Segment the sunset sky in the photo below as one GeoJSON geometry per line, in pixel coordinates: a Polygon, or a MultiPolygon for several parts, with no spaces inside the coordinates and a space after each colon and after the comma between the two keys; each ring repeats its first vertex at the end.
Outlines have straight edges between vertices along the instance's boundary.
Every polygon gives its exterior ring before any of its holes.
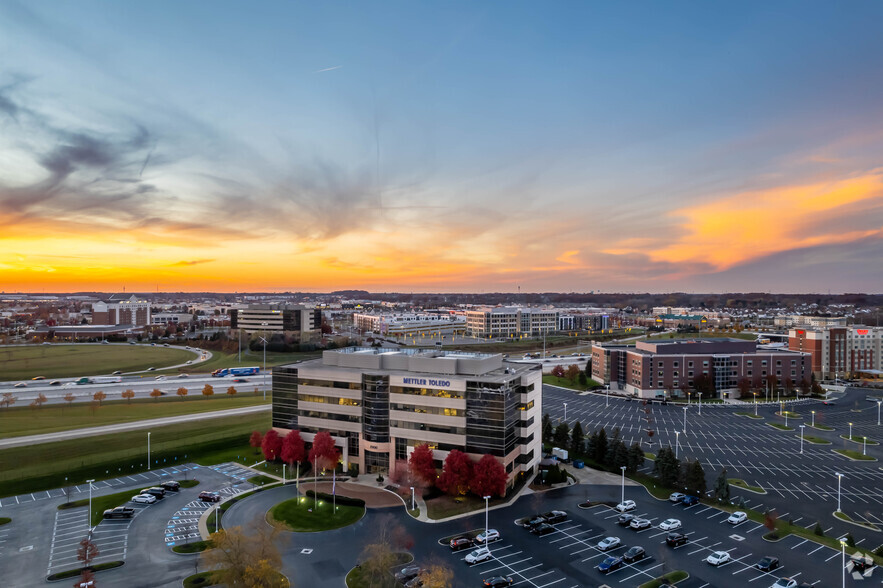
{"type": "Polygon", "coordinates": [[[882,292],[883,282],[883,2],[840,2],[421,2],[17,1],[0,0],[0,289],[5,291],[164,290],[262,291],[360,289],[375,291],[661,291],[882,292]]]}

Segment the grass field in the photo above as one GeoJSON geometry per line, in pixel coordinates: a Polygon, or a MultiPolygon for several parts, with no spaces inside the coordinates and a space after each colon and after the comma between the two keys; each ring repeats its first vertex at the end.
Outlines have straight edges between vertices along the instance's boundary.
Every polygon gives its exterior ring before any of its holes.
{"type": "MultiPolygon", "coordinates": [[[[235,367],[244,367],[255,366],[263,368],[263,351],[254,352],[243,350],[240,362],[236,353],[230,354],[216,351],[212,351],[212,357],[207,361],[171,370],[158,370],[156,374],[164,374],[185,372],[186,373],[201,373],[210,372],[216,369],[235,367]]],[[[304,353],[300,352],[292,353],[280,353],[266,352],[266,365],[268,369],[274,366],[321,357],[321,352],[314,352],[304,353]]]]}
{"type": "Polygon", "coordinates": [[[578,379],[575,383],[567,378],[561,378],[550,375],[543,375],[542,378],[543,383],[580,391],[585,391],[592,387],[599,386],[598,382],[591,379],[587,379],[587,383],[585,385],[581,385],[578,379]]]}
{"type": "Polygon", "coordinates": [[[184,350],[144,345],[31,345],[18,347],[0,347],[0,377],[5,380],[27,380],[37,376],[43,376],[48,379],[108,374],[117,370],[127,372],[144,370],[149,367],[160,367],[182,363],[195,358],[194,353],[184,350]]]}
{"type": "MultiPolygon", "coordinates": [[[[129,490],[123,492],[100,496],[94,496],[91,501],[92,505],[91,510],[91,525],[95,527],[103,518],[103,511],[127,504],[133,496],[139,493],[138,490],[129,490]]],[[[77,508],[88,507],[89,503],[89,499],[81,499],[68,504],[63,504],[58,507],[59,510],[65,510],[71,508],[77,508]]]]}
{"type": "MultiPolygon", "coordinates": [[[[347,575],[345,579],[345,583],[348,588],[396,588],[401,585],[396,582],[393,575],[389,574],[381,580],[366,577],[364,570],[360,567],[354,567],[347,575]]],[[[413,555],[403,552],[398,552],[393,554],[389,562],[389,568],[397,568],[413,561],[413,555]]]]}
{"type": "Polygon", "coordinates": [[[833,451],[844,456],[849,458],[853,460],[862,461],[877,461],[874,457],[862,454],[862,452],[858,451],[851,450],[845,449],[834,449],[833,451]]]}
{"type": "Polygon", "coordinates": [[[728,478],[728,483],[733,486],[744,489],[752,491],[757,493],[766,494],[766,492],[763,488],[751,485],[741,479],[735,478],[728,478]]]}
{"type": "MultiPolygon", "coordinates": [[[[146,431],[134,431],[0,450],[0,497],[79,484],[90,478],[105,479],[146,469],[146,431]]],[[[265,414],[228,417],[151,428],[151,456],[154,467],[192,461],[203,464],[220,463],[213,459],[231,454],[231,448],[241,447],[250,450],[247,444],[250,433],[254,430],[266,431],[270,426],[270,412],[265,414]]]]}
{"type": "Polygon", "coordinates": [[[182,400],[178,397],[163,397],[157,400],[146,398],[133,400],[130,404],[123,400],[107,401],[93,411],[89,404],[77,403],[67,406],[60,404],[46,405],[36,410],[25,406],[0,409],[0,438],[40,434],[80,428],[130,422],[141,420],[220,410],[241,408],[267,403],[271,400],[264,401],[261,395],[245,394],[227,395],[220,389],[210,398],[202,397],[199,390],[192,390],[191,394],[198,395],[182,400]]]}
{"type": "Polygon", "coordinates": [[[332,517],[332,503],[320,499],[316,508],[314,504],[314,500],[306,497],[299,497],[283,501],[271,508],[267,516],[272,521],[283,523],[292,531],[299,532],[314,532],[335,529],[350,525],[361,519],[365,512],[365,506],[355,506],[337,505],[332,517]]]}

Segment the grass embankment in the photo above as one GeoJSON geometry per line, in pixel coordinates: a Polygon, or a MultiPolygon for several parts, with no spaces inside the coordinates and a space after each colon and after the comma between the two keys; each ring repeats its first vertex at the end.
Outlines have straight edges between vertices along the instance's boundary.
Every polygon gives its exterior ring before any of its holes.
{"type": "Polygon", "coordinates": [[[794,429],[795,428],[779,423],[765,423],[769,426],[783,431],[793,431],[794,429]]]}
{"type": "MultiPolygon", "coordinates": [[[[92,507],[90,525],[95,527],[103,518],[103,514],[104,510],[114,508],[128,503],[133,496],[140,492],[136,489],[107,495],[97,496],[93,496],[91,501],[92,507]]],[[[59,511],[73,508],[88,507],[90,499],[86,498],[57,506],[59,511]]],[[[147,485],[144,487],[151,487],[147,485]]]]}
{"type": "Polygon", "coordinates": [[[810,435],[804,435],[803,438],[806,442],[819,445],[830,445],[831,441],[818,437],[810,435]]]}
{"type": "Polygon", "coordinates": [[[825,425],[819,424],[815,424],[817,425],[808,425],[812,428],[823,431],[831,431],[836,430],[832,427],[825,425]]]}
{"type": "MultiPolygon", "coordinates": [[[[426,500],[427,516],[432,519],[436,520],[484,509],[485,503],[482,498],[470,495],[454,497],[444,495],[426,500]]],[[[489,502],[489,506],[493,507],[506,501],[506,498],[494,497],[489,502]]]]}
{"type": "Polygon", "coordinates": [[[664,583],[673,584],[689,577],[689,574],[685,571],[678,570],[676,571],[670,572],[660,577],[645,583],[640,586],[640,588],[657,588],[664,583]]]}
{"type": "MultiPolygon", "coordinates": [[[[0,497],[85,483],[86,479],[104,479],[146,470],[146,432],[134,431],[0,450],[0,497]]],[[[248,437],[253,430],[266,431],[270,425],[270,414],[227,417],[151,428],[151,457],[155,468],[191,461],[205,465],[219,463],[215,458],[232,454],[239,447],[251,451],[247,444],[248,437]]]]}
{"type": "Polygon", "coordinates": [[[850,437],[846,435],[842,435],[839,437],[845,440],[850,441],[859,445],[867,444],[868,446],[875,445],[879,445],[879,443],[872,439],[853,435],[850,439],[850,437]]]}
{"type": "MultiPolygon", "coordinates": [[[[401,585],[396,582],[394,576],[390,573],[378,583],[377,579],[365,577],[364,569],[355,566],[347,575],[345,580],[347,588],[394,588],[401,585]]],[[[409,553],[399,552],[393,554],[389,562],[390,570],[412,562],[414,557],[409,553]]]]}
{"type": "Polygon", "coordinates": [[[580,384],[579,380],[573,381],[567,378],[563,378],[550,375],[543,375],[542,379],[543,384],[547,384],[579,391],[585,391],[593,387],[600,386],[597,382],[591,379],[587,379],[587,383],[584,385],[580,384]]]}
{"type": "Polygon", "coordinates": [[[4,380],[28,380],[34,377],[43,376],[47,379],[86,376],[97,374],[108,374],[117,370],[128,372],[145,370],[149,367],[160,368],[164,366],[182,364],[197,357],[188,350],[143,345],[54,345],[38,345],[14,346],[0,348],[0,373],[4,380]]]}
{"type": "MultiPolygon", "coordinates": [[[[209,571],[202,572],[186,577],[183,581],[184,588],[193,588],[220,585],[220,581],[215,581],[213,572],[209,571]]],[[[290,583],[287,577],[280,573],[278,579],[272,585],[279,588],[288,588],[290,583]]]]}
{"type": "Polygon", "coordinates": [[[763,419],[763,416],[752,414],[754,413],[742,412],[736,412],[733,414],[740,416],[742,416],[754,419],[763,419]]]}
{"type": "MultiPolygon", "coordinates": [[[[47,581],[54,581],[73,578],[80,576],[82,572],[82,568],[77,568],[55,573],[47,577],[47,581]]],[[[121,567],[126,562],[118,560],[89,566],[88,569],[93,572],[99,572],[105,570],[121,567]]]]}
{"type": "MultiPolygon", "coordinates": [[[[133,399],[130,403],[124,400],[105,401],[93,410],[89,403],[80,402],[67,406],[63,404],[49,404],[35,410],[25,406],[0,409],[0,438],[42,434],[74,429],[132,422],[141,420],[240,408],[271,403],[270,397],[265,401],[262,396],[250,393],[226,394],[226,390],[216,390],[212,397],[203,397],[200,389],[189,389],[189,395],[184,400],[174,395],[156,399],[148,398],[133,399]]],[[[175,383],[175,388],[181,387],[188,388],[186,380],[175,383]]]]}
{"type": "Polygon", "coordinates": [[[871,456],[865,455],[858,451],[845,449],[834,449],[833,451],[848,458],[855,460],[862,461],[876,461],[876,458],[871,456]]]}
{"type": "Polygon", "coordinates": [[[761,487],[749,485],[748,483],[741,479],[733,478],[728,478],[728,483],[732,486],[740,488],[761,494],[766,494],[766,491],[761,487]]]}
{"type": "Polygon", "coordinates": [[[257,486],[261,486],[279,482],[275,479],[267,476],[261,475],[251,476],[247,481],[257,486]]]}
{"type": "MultiPolygon", "coordinates": [[[[331,502],[320,496],[318,502],[308,497],[299,497],[286,500],[272,507],[268,514],[268,519],[271,523],[276,522],[284,524],[289,530],[296,532],[314,532],[335,529],[347,526],[356,522],[361,519],[365,512],[365,506],[345,505],[337,504],[335,511],[331,502]]],[[[338,503],[343,499],[339,496],[338,503]]]]}
{"type": "Polygon", "coordinates": [[[172,548],[172,552],[183,554],[189,554],[202,552],[212,547],[213,545],[211,540],[202,540],[194,542],[176,545],[172,548]]]}

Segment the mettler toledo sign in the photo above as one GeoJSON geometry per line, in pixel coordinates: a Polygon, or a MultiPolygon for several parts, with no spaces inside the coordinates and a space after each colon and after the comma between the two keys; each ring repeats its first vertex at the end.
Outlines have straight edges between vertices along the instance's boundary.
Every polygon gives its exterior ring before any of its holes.
{"type": "Polygon", "coordinates": [[[456,390],[461,391],[465,390],[465,380],[430,377],[390,376],[390,386],[435,389],[456,390]]]}

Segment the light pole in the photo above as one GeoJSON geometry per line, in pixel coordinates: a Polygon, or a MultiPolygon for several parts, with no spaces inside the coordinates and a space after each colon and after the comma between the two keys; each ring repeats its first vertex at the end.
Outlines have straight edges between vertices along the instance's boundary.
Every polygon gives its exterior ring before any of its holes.
{"type": "Polygon", "coordinates": [[[286,482],[286,479],[285,481],[286,476],[285,472],[286,466],[285,462],[284,464],[283,462],[282,474],[283,472],[283,486],[286,482]]]}
{"type": "Polygon", "coordinates": [[[803,454],[803,450],[804,432],[805,425],[801,424],[800,427],[800,453],[803,454]]]}
{"type": "Polygon", "coordinates": [[[814,411],[811,411],[812,416],[812,420],[811,425],[814,429],[814,420],[816,411],[812,410],[814,411]]]}
{"type": "Polygon", "coordinates": [[[754,415],[757,416],[758,416],[757,412],[758,408],[757,398],[757,394],[755,391],[754,396],[754,408],[755,406],[754,415]]]}
{"type": "Polygon", "coordinates": [[[866,455],[866,444],[867,438],[865,435],[863,438],[863,455],[866,455]]]}
{"type": "Polygon", "coordinates": [[[625,502],[624,501],[624,479],[626,468],[626,466],[620,466],[621,472],[622,472],[621,491],[621,503],[625,502]]]}
{"type": "Polygon", "coordinates": [[[609,407],[609,383],[606,387],[605,394],[606,394],[605,407],[609,407]]]}
{"type": "Polygon", "coordinates": [[[846,580],[845,552],[846,543],[846,539],[840,538],[841,549],[842,555],[841,554],[842,577],[842,587],[845,588],[846,580]]]}
{"type": "Polygon", "coordinates": [[[483,497],[485,501],[486,505],[485,529],[485,546],[490,552],[490,542],[488,536],[488,519],[489,501],[490,495],[483,497]]]}
{"type": "Polygon", "coordinates": [[[684,412],[683,427],[683,431],[686,435],[686,423],[687,411],[688,407],[684,407],[684,412]]]}
{"type": "Polygon", "coordinates": [[[841,512],[841,481],[844,475],[839,473],[835,473],[838,479],[838,483],[837,506],[837,512],[841,512]]]}
{"type": "Polygon", "coordinates": [[[679,438],[679,431],[675,431],[676,437],[676,459],[678,458],[679,438]]]}
{"type": "Polygon", "coordinates": [[[702,396],[701,391],[698,395],[698,414],[701,415],[701,406],[702,406],[701,402],[702,396]]]}
{"type": "Polygon", "coordinates": [[[415,508],[415,489],[412,485],[410,488],[412,500],[412,512],[415,508]]]}
{"type": "Polygon", "coordinates": [[[849,422],[849,440],[852,441],[853,439],[852,431],[853,423],[851,422],[849,422]]]}
{"type": "Polygon", "coordinates": [[[216,503],[215,508],[216,509],[215,516],[215,533],[218,533],[219,529],[219,503],[216,503]]]}
{"type": "Polygon", "coordinates": [[[96,480],[91,479],[87,481],[89,488],[89,499],[88,518],[88,522],[90,533],[93,531],[93,527],[91,523],[92,517],[91,504],[92,506],[92,483],[96,480]]]}
{"type": "Polygon", "coordinates": [[[567,423],[567,403],[563,403],[564,409],[564,422],[567,423]]]}
{"type": "Polygon", "coordinates": [[[878,408],[878,420],[877,425],[880,425],[881,423],[881,403],[883,403],[883,401],[879,400],[877,400],[878,408]]]}
{"type": "Polygon", "coordinates": [[[148,472],[151,468],[150,459],[150,437],[151,433],[149,431],[147,434],[147,450],[148,472]]]}

